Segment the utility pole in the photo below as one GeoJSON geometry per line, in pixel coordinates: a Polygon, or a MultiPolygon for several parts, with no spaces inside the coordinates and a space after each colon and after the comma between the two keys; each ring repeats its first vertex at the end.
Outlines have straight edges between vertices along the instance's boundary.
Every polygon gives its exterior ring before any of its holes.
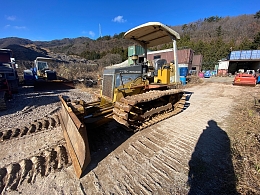
{"type": "Polygon", "coordinates": [[[101,25],[99,23],[99,37],[101,37],[102,38],[101,25]]]}

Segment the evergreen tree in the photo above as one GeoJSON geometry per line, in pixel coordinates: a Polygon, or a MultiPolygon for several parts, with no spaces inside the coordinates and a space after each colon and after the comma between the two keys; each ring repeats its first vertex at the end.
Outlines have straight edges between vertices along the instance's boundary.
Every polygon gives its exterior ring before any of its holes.
{"type": "Polygon", "coordinates": [[[222,36],[222,27],[220,26],[218,26],[216,30],[217,36],[218,37],[222,36]]]}
{"type": "Polygon", "coordinates": [[[254,18],[259,19],[260,17],[260,11],[256,12],[256,14],[254,16],[254,18]]]}
{"type": "Polygon", "coordinates": [[[252,47],[252,42],[246,38],[244,38],[238,48],[240,50],[250,50],[252,47]]]}
{"type": "Polygon", "coordinates": [[[252,44],[251,49],[260,49],[260,31],[254,38],[254,40],[252,44]]]}

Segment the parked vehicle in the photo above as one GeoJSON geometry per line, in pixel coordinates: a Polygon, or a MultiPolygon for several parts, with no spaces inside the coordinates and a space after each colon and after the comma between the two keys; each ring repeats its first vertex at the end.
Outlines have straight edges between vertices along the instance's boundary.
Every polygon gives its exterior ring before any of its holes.
{"type": "Polygon", "coordinates": [[[42,80],[55,80],[57,79],[56,72],[52,70],[49,69],[48,62],[52,60],[51,58],[39,57],[37,57],[35,61],[34,59],[34,67],[28,70],[24,70],[24,79],[25,83],[31,83],[31,81],[42,80]]]}
{"type": "Polygon", "coordinates": [[[19,80],[18,75],[16,70],[17,66],[15,63],[15,59],[13,58],[12,57],[12,50],[8,49],[0,49],[0,71],[1,77],[6,79],[10,88],[10,89],[13,93],[17,93],[18,92],[19,80]]]}
{"type": "Polygon", "coordinates": [[[16,70],[17,66],[15,64],[15,60],[16,59],[12,58],[12,50],[8,49],[0,49],[0,110],[3,110],[7,108],[6,105],[6,100],[12,98],[12,93],[16,93],[18,92],[19,80],[18,75],[16,70]]]}
{"type": "Polygon", "coordinates": [[[210,70],[207,70],[204,74],[204,78],[210,78],[211,77],[211,73],[210,70]]]}
{"type": "Polygon", "coordinates": [[[68,82],[63,79],[59,78],[58,80],[56,71],[52,70],[50,70],[48,63],[52,61],[54,59],[50,58],[42,57],[37,57],[34,61],[34,67],[28,70],[24,70],[24,84],[27,85],[33,85],[35,89],[39,90],[44,89],[57,89],[72,88],[74,87],[73,82],[73,81],[68,82]]]}

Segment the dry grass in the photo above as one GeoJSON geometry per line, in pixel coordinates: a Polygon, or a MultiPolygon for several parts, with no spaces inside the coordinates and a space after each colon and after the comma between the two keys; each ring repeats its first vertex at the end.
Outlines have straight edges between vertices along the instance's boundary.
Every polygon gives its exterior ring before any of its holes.
{"type": "Polygon", "coordinates": [[[186,88],[194,86],[203,84],[204,81],[200,77],[191,75],[192,76],[187,76],[186,80],[187,78],[187,85],[183,87],[186,88]]]}
{"type": "Polygon", "coordinates": [[[203,81],[200,77],[192,75],[191,76],[187,76],[186,78],[188,83],[191,84],[196,84],[203,83],[203,81]]]}
{"type": "Polygon", "coordinates": [[[233,109],[233,112],[229,118],[229,131],[228,133],[231,140],[231,146],[233,159],[233,164],[237,180],[237,191],[242,194],[260,194],[260,121],[259,108],[255,107],[253,97],[248,94],[249,93],[244,93],[240,98],[239,102],[237,107],[233,109]]]}
{"type": "Polygon", "coordinates": [[[89,78],[95,80],[97,80],[99,75],[102,75],[103,69],[102,67],[96,66],[92,65],[94,66],[87,65],[86,63],[73,63],[69,64],[59,63],[55,65],[51,64],[49,65],[50,69],[55,70],[60,77],[70,80],[73,80],[81,78],[89,78]]]}
{"type": "Polygon", "coordinates": [[[88,87],[84,84],[82,83],[78,83],[80,84],[76,84],[75,88],[76,88],[84,92],[87,92],[91,94],[91,96],[92,94],[95,100],[99,98],[101,94],[100,95],[101,86],[99,85],[93,85],[93,87],[88,87]]]}

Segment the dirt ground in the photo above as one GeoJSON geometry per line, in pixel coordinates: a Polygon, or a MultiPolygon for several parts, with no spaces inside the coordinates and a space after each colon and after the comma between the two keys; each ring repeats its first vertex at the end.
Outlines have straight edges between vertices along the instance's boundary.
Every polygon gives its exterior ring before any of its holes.
{"type": "Polygon", "coordinates": [[[0,158],[0,193],[5,194],[135,194],[237,194],[236,187],[236,178],[231,154],[230,141],[228,134],[228,120],[242,93],[255,93],[259,91],[259,87],[252,88],[231,85],[233,78],[212,78],[204,80],[201,84],[187,86],[183,89],[187,95],[185,108],[181,113],[134,134],[121,128],[114,121],[92,132],[88,132],[92,161],[80,180],[76,178],[69,157],[66,153],[66,146],[62,137],[61,127],[57,124],[38,132],[32,133],[19,138],[10,139],[0,142],[1,149],[0,158]],[[44,169],[39,164],[48,162],[44,169]]]}

